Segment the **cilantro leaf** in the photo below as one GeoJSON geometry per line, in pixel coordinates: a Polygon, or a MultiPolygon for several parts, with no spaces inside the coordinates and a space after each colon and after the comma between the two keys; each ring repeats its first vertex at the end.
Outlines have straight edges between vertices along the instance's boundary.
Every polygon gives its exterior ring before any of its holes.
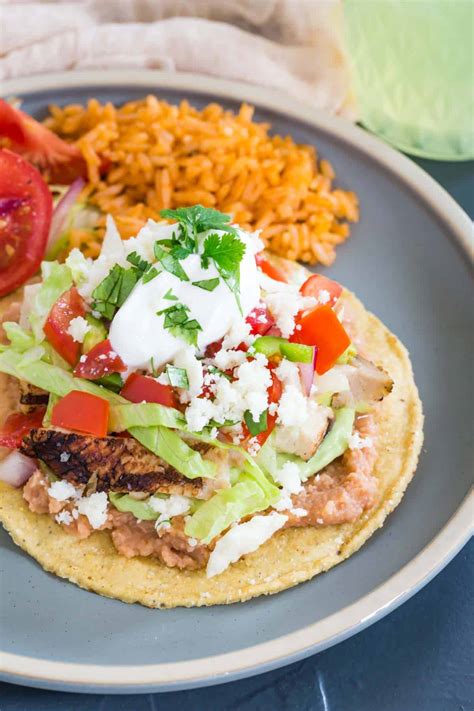
{"type": "Polygon", "coordinates": [[[254,420],[251,413],[248,409],[244,414],[244,419],[248,429],[251,435],[255,436],[266,430],[268,426],[267,421],[267,416],[268,410],[264,410],[257,421],[254,420]]]}
{"type": "Polygon", "coordinates": [[[186,369],[170,365],[166,365],[166,371],[171,385],[174,387],[189,389],[189,382],[187,373],[186,369]]]}
{"type": "Polygon", "coordinates": [[[127,260],[132,266],[136,271],[139,277],[142,278],[143,283],[147,283],[158,275],[158,271],[153,265],[146,260],[141,258],[139,254],[135,251],[127,255],[127,260]]]}
{"type": "Polygon", "coordinates": [[[218,277],[209,279],[193,282],[192,281],[192,285],[211,292],[217,287],[220,281],[218,277]]]}
{"type": "Polygon", "coordinates": [[[240,262],[242,261],[246,247],[244,243],[235,235],[226,233],[221,235],[213,233],[206,237],[204,244],[204,249],[201,258],[201,264],[204,268],[208,268],[210,259],[212,259],[219,273],[235,297],[240,311],[242,312],[240,300],[240,262]]]}
{"type": "Polygon", "coordinates": [[[237,235],[228,233],[221,235],[213,233],[206,237],[204,243],[203,258],[208,265],[209,259],[213,260],[219,270],[225,273],[230,274],[236,271],[239,267],[244,255],[246,247],[237,235]]]}
{"type": "Polygon", "coordinates": [[[156,242],[154,246],[154,253],[156,258],[161,264],[164,269],[177,277],[182,281],[189,281],[189,278],[176,257],[169,252],[167,252],[156,242]]]}
{"type": "Polygon", "coordinates": [[[92,292],[93,301],[92,309],[98,312],[108,319],[112,319],[117,309],[121,307],[133,289],[140,277],[137,271],[133,269],[125,269],[116,263],[109,273],[92,292]]]}
{"type": "Polygon", "coordinates": [[[212,208],[207,208],[201,205],[196,205],[188,207],[180,207],[174,210],[168,209],[160,211],[160,215],[165,218],[177,221],[181,225],[186,234],[190,234],[195,237],[199,233],[213,229],[225,231],[232,234],[237,234],[237,230],[230,225],[231,216],[220,212],[212,208]]]}
{"type": "Polygon", "coordinates": [[[164,299],[172,301],[176,301],[179,299],[172,293],[172,289],[170,288],[163,297],[164,299]]]}
{"type": "Polygon", "coordinates": [[[202,331],[201,325],[194,319],[189,319],[188,315],[189,309],[185,304],[178,303],[156,312],[158,316],[164,314],[164,328],[168,329],[173,335],[192,345],[197,346],[198,331],[202,331]]]}

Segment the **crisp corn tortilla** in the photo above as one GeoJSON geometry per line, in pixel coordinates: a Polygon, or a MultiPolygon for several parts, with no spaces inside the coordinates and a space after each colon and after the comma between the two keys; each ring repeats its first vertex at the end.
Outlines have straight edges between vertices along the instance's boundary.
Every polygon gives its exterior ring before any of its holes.
{"type": "MultiPolygon", "coordinates": [[[[372,360],[385,368],[394,380],[394,390],[376,407],[375,414],[378,425],[378,455],[374,471],[380,483],[380,500],[374,508],[363,514],[355,523],[320,527],[295,528],[279,531],[264,545],[228,568],[220,575],[207,579],[205,570],[187,571],[170,568],[151,558],[126,558],[118,554],[107,531],[100,531],[81,541],[69,534],[49,516],[31,513],[20,491],[0,482],[0,520],[17,545],[37,560],[43,568],[88,590],[129,603],[138,603],[151,607],[202,606],[244,601],[256,596],[275,593],[308,580],[341,562],[356,552],[382,524],[399,503],[415,471],[423,439],[423,421],[422,406],[414,380],[408,353],[400,341],[348,291],[344,291],[342,298],[353,315],[355,328],[372,360]]],[[[0,422],[16,406],[17,395],[9,379],[0,373],[0,422]]],[[[282,263],[287,273],[301,273],[302,267],[282,263]]],[[[0,318],[11,301],[15,300],[14,296],[0,302],[0,318]]]]}

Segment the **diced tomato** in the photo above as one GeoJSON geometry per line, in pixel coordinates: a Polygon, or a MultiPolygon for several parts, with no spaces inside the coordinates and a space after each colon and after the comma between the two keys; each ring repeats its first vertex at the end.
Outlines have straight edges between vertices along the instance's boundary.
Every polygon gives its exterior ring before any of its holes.
{"type": "Polygon", "coordinates": [[[287,281],[283,273],[279,269],[275,267],[266,259],[261,254],[257,254],[255,258],[258,267],[268,276],[274,280],[287,283],[287,281]]]}
{"type": "Polygon", "coordinates": [[[53,426],[89,434],[99,437],[104,437],[107,435],[110,405],[108,401],[93,394],[81,391],[71,391],[56,404],[53,408],[51,416],[51,422],[53,426]]]}
{"type": "Polygon", "coordinates": [[[319,274],[314,274],[307,279],[300,288],[300,291],[303,296],[309,296],[318,299],[322,291],[327,292],[329,297],[327,302],[324,303],[330,306],[335,305],[342,292],[342,287],[339,283],[319,274]]]}
{"type": "MultiPolygon", "coordinates": [[[[272,383],[268,389],[268,394],[269,404],[278,403],[282,394],[282,386],[281,382],[271,368],[271,373],[272,383]]],[[[262,446],[269,437],[275,426],[278,415],[267,413],[267,429],[255,436],[259,445],[262,446]]],[[[244,443],[249,440],[251,436],[245,423],[242,423],[242,427],[244,438],[244,443]]]]}
{"type": "Polygon", "coordinates": [[[318,374],[323,374],[333,366],[339,356],[344,352],[351,342],[349,337],[330,305],[324,305],[297,316],[296,321],[297,327],[291,336],[290,341],[303,344],[317,346],[316,370],[318,374]]]}
{"type": "Polygon", "coordinates": [[[47,185],[36,168],[19,156],[3,148],[0,152],[0,297],[9,293],[27,281],[38,269],[45,252],[51,223],[52,209],[52,197],[47,185]]]}
{"type": "Polygon", "coordinates": [[[112,373],[123,372],[126,370],[126,366],[121,359],[118,354],[114,352],[108,339],[106,339],[95,346],[86,354],[82,354],[74,371],[75,376],[93,380],[101,378],[112,373]]]}
{"type": "Polygon", "coordinates": [[[205,350],[205,354],[206,358],[214,358],[215,355],[221,350],[222,346],[223,339],[220,339],[220,340],[212,343],[207,346],[205,350]]]}
{"type": "Polygon", "coordinates": [[[9,415],[0,430],[0,447],[17,448],[20,446],[24,436],[29,433],[31,429],[41,427],[46,408],[39,408],[31,413],[26,414],[18,412],[9,415]]]}
{"type": "Polygon", "coordinates": [[[120,394],[128,400],[135,403],[146,402],[157,403],[167,407],[171,407],[178,408],[179,406],[174,390],[170,385],[166,385],[159,383],[153,378],[136,373],[132,373],[128,378],[120,394]]]}
{"type": "Polygon", "coordinates": [[[0,139],[7,139],[9,148],[37,166],[47,177],[50,183],[69,184],[77,177],[86,177],[87,173],[86,163],[81,153],[77,147],[61,139],[47,128],[27,114],[0,99],[0,139]]]}
{"type": "Polygon", "coordinates": [[[54,348],[71,366],[75,366],[79,358],[81,347],[81,343],[75,340],[68,332],[69,327],[72,320],[77,317],[84,317],[86,312],[85,303],[75,287],[72,287],[59,298],[53,306],[49,314],[45,324],[43,330],[48,341],[54,348]]]}
{"type": "Polygon", "coordinates": [[[250,325],[251,334],[256,335],[264,335],[276,323],[265,305],[257,305],[246,318],[246,322],[250,325]]]}

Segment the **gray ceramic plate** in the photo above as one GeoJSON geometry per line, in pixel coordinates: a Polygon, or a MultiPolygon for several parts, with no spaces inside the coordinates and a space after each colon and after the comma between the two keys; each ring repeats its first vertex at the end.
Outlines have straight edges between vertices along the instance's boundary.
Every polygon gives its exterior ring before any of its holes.
{"type": "Polygon", "coordinates": [[[359,193],[362,217],[347,245],[341,247],[331,274],[352,289],[403,341],[410,349],[426,415],[425,447],[416,476],[400,506],[360,552],[327,573],[284,593],[236,605],[203,609],[151,610],[99,597],[49,575],[12,543],[6,533],[1,536],[3,577],[1,603],[3,679],[47,688],[118,692],[167,690],[209,684],[262,672],[319,651],[359,631],[404,601],[442,568],[468,538],[473,503],[467,499],[471,475],[470,447],[473,393],[469,393],[473,319],[468,260],[470,221],[450,197],[430,178],[407,159],[355,127],[262,89],[201,77],[153,72],[107,72],[36,77],[4,86],[4,94],[22,95],[25,109],[42,118],[49,103],[83,102],[92,96],[120,103],[153,92],[174,103],[185,97],[198,105],[217,99],[234,108],[242,99],[257,104],[257,118],[272,122],[274,131],[292,135],[295,141],[312,144],[335,165],[338,183],[359,193]]]}

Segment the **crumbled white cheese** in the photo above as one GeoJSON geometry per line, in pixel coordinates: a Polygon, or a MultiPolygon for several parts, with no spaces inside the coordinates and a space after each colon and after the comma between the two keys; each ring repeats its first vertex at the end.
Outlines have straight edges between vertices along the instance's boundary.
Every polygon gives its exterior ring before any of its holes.
{"type": "Polygon", "coordinates": [[[231,564],[240,559],[243,555],[255,551],[286,523],[288,517],[277,512],[273,512],[268,515],[255,515],[247,522],[231,527],[225,535],[218,540],[214,549],[210,555],[206,572],[208,579],[221,573],[231,564]]]}
{"type": "Polygon", "coordinates": [[[179,495],[171,495],[170,497],[164,498],[152,496],[149,500],[150,507],[155,511],[160,514],[156,522],[155,527],[157,527],[166,522],[175,516],[182,515],[188,513],[190,509],[190,499],[187,497],[179,495]]]}
{"type": "Polygon", "coordinates": [[[250,411],[254,420],[258,420],[261,414],[268,407],[268,389],[272,382],[270,372],[267,367],[268,362],[264,355],[257,353],[252,361],[247,360],[234,370],[234,381],[230,382],[227,378],[218,376],[213,389],[215,396],[213,401],[206,398],[193,398],[185,413],[186,419],[190,430],[198,432],[212,420],[222,424],[227,421],[238,422],[242,421],[245,411],[250,411]]]}
{"type": "Polygon", "coordinates": [[[321,289],[319,293],[317,299],[318,303],[322,305],[323,305],[327,304],[330,300],[330,294],[328,290],[325,289],[321,289]]]}
{"type": "Polygon", "coordinates": [[[69,511],[65,510],[64,510],[55,515],[55,519],[57,523],[61,524],[70,525],[73,521],[73,517],[69,511]]]}
{"type": "Polygon", "coordinates": [[[293,462],[287,462],[272,476],[282,487],[287,494],[294,494],[299,493],[302,489],[301,480],[299,474],[299,468],[297,464],[293,462]]]}
{"type": "Polygon", "coordinates": [[[258,452],[261,448],[261,445],[258,440],[257,437],[252,437],[248,442],[247,446],[247,450],[250,455],[255,457],[258,453],[258,452]]]}
{"type": "Polygon", "coordinates": [[[97,529],[104,525],[107,519],[107,510],[108,500],[106,492],[95,492],[89,496],[80,498],[77,503],[77,509],[79,513],[86,516],[92,528],[97,529]]]}
{"type": "Polygon", "coordinates": [[[373,445],[373,440],[370,436],[365,437],[361,437],[361,435],[356,430],[349,438],[348,446],[352,450],[359,450],[372,447],[373,445]]]}
{"type": "Polygon", "coordinates": [[[283,391],[278,406],[277,426],[274,436],[274,444],[277,450],[296,454],[306,459],[313,454],[327,426],[328,418],[331,414],[331,410],[318,404],[313,397],[308,398],[303,394],[298,366],[284,358],[274,372],[283,384],[283,391]]]}
{"type": "Polygon", "coordinates": [[[222,349],[216,353],[213,360],[216,366],[220,369],[224,371],[232,369],[237,366],[242,364],[247,358],[247,354],[243,351],[229,350],[222,349]]]}
{"type": "MultiPolygon", "coordinates": [[[[125,268],[130,268],[131,265],[127,262],[125,249],[123,240],[122,240],[112,217],[107,214],[106,223],[106,232],[99,257],[91,262],[83,261],[81,266],[82,270],[82,280],[79,281],[78,291],[85,299],[90,299],[94,290],[103,280],[109,273],[116,263],[125,268]]],[[[79,257],[74,253],[72,262],[77,270],[79,263],[79,257]]],[[[71,263],[71,254],[66,261],[69,267],[71,263]]]]}
{"type": "Polygon", "coordinates": [[[295,331],[295,317],[300,311],[304,311],[313,308],[318,303],[314,297],[303,296],[298,292],[295,293],[284,291],[267,294],[264,298],[265,302],[276,322],[277,327],[279,328],[283,337],[287,338],[295,331]]]}
{"type": "Polygon", "coordinates": [[[59,501],[65,501],[70,498],[74,498],[78,496],[78,492],[74,486],[70,482],[62,480],[52,482],[48,489],[48,494],[53,498],[59,501]]]}
{"type": "Polygon", "coordinates": [[[201,392],[203,384],[203,368],[202,363],[195,355],[195,350],[191,345],[179,351],[174,358],[173,362],[174,366],[186,370],[189,384],[189,395],[192,397],[199,394],[201,392]]]}
{"type": "Polygon", "coordinates": [[[77,316],[70,321],[67,333],[72,336],[73,340],[80,343],[83,343],[86,333],[90,330],[90,326],[86,319],[80,316],[77,316]]]}
{"type": "Polygon", "coordinates": [[[234,320],[228,333],[223,337],[222,348],[223,350],[235,348],[242,343],[249,345],[253,342],[255,336],[251,336],[251,328],[249,323],[242,318],[234,320]]]}
{"type": "Polygon", "coordinates": [[[60,462],[63,463],[67,462],[70,458],[70,453],[66,452],[62,452],[60,455],[60,462]]]}

